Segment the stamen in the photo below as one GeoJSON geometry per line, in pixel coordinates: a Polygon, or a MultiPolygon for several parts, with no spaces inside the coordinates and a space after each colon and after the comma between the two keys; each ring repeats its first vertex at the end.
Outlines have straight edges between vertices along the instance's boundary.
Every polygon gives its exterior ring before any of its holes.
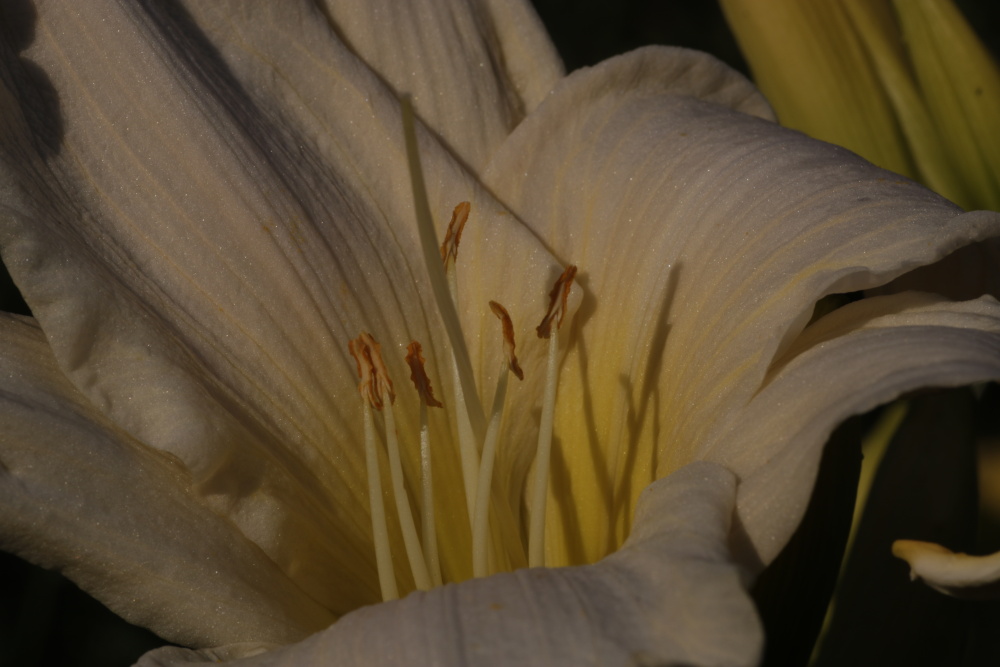
{"type": "Polygon", "coordinates": [[[549,338],[546,379],[543,395],[542,410],[534,468],[533,491],[531,498],[529,537],[529,567],[543,567],[545,563],[544,553],[546,505],[556,393],[558,367],[558,332],[567,311],[568,298],[577,270],[576,266],[570,265],[557,280],[549,295],[550,301],[548,312],[536,330],[540,338],[549,338]],[[554,320],[555,328],[551,328],[554,320]]]}
{"type": "Polygon", "coordinates": [[[381,406],[381,399],[378,393],[373,391],[375,370],[368,340],[373,340],[370,335],[364,333],[357,339],[349,342],[349,350],[356,362],[360,380],[359,389],[363,400],[365,452],[368,477],[369,500],[378,575],[383,601],[398,599],[398,592],[395,579],[383,501],[373,418],[371,408],[377,404],[381,406]]]}
{"type": "Polygon", "coordinates": [[[418,341],[412,341],[407,348],[406,362],[410,366],[411,372],[410,378],[414,385],[421,399],[421,402],[432,407],[437,407],[442,408],[443,404],[434,397],[432,386],[424,368],[425,360],[422,355],[422,347],[418,341]]]}
{"type": "Polygon", "coordinates": [[[469,202],[461,202],[454,208],[451,220],[448,226],[444,240],[440,246],[440,250],[443,267],[447,276],[457,260],[458,249],[464,227],[468,219],[471,207],[469,202]]]}
{"type": "Polygon", "coordinates": [[[360,379],[359,390],[368,403],[377,410],[383,409],[384,397],[388,397],[390,402],[394,402],[395,398],[393,386],[381,357],[380,346],[368,332],[362,332],[357,339],[349,342],[349,350],[356,362],[358,375],[360,379]]]}
{"type": "Polygon", "coordinates": [[[556,319],[556,329],[560,328],[568,308],[568,299],[577,270],[576,265],[569,265],[560,276],[549,294],[550,304],[546,315],[536,330],[539,337],[549,339],[552,322],[556,319]]]}
{"type": "Polygon", "coordinates": [[[509,370],[517,376],[519,380],[523,380],[524,376],[523,372],[518,363],[515,352],[514,330],[511,318],[505,308],[499,303],[491,300],[489,304],[493,313],[501,320],[504,351],[506,357],[509,370]]]}
{"type": "MultiPolygon", "coordinates": [[[[475,438],[465,403],[465,396],[460,377],[457,359],[453,356],[452,364],[455,401],[458,408],[456,415],[457,428],[459,436],[459,448],[469,523],[471,531],[474,514],[474,508],[479,461],[478,442],[475,438]]],[[[469,202],[463,202],[455,207],[443,242],[440,249],[448,288],[453,303],[457,305],[458,301],[457,273],[454,269],[457,258],[461,236],[471,208],[469,202]]]]}
{"type": "MultiPolygon", "coordinates": [[[[457,429],[459,436],[459,448],[469,523],[471,531],[474,514],[474,504],[477,493],[476,486],[479,464],[478,443],[474,435],[465,401],[465,395],[462,384],[457,359],[453,355],[453,383],[455,395],[457,429]]],[[[441,245],[440,251],[448,288],[453,304],[458,304],[457,273],[454,269],[462,233],[471,208],[469,202],[462,202],[454,208],[444,241],[441,245]]]]}
{"type": "Polygon", "coordinates": [[[490,419],[484,442],[477,484],[477,491],[473,524],[473,577],[481,577],[489,574],[488,550],[489,500],[499,427],[502,419],[508,382],[508,371],[523,380],[523,373],[518,364],[514,350],[514,330],[509,314],[503,306],[496,302],[490,301],[491,310],[501,320],[506,361],[501,367],[494,396],[490,419]]]}
{"type": "MultiPolygon", "coordinates": [[[[361,383],[358,388],[366,399],[366,404],[382,411],[384,422],[391,477],[399,521],[410,566],[417,588],[421,590],[430,590],[430,580],[418,539],[403,481],[403,476],[392,406],[395,399],[392,384],[380,352],[380,346],[369,333],[362,333],[348,346],[357,363],[361,383]]],[[[369,483],[372,484],[372,475],[369,471],[369,483]]],[[[372,487],[370,496],[376,491],[372,487]]],[[[386,543],[386,553],[388,554],[388,543],[386,543]]],[[[374,435],[371,440],[374,448],[374,435]]],[[[377,470],[377,457],[375,464],[377,470]]],[[[380,482],[378,489],[380,495],[380,482]]]]}
{"type": "Polygon", "coordinates": [[[420,397],[420,435],[422,474],[422,541],[426,563],[434,586],[442,585],[442,579],[436,533],[433,491],[433,483],[428,418],[427,411],[428,406],[443,407],[442,403],[435,398],[427,375],[424,368],[424,360],[419,342],[413,341],[408,346],[406,360],[411,369],[411,378],[420,397]]]}

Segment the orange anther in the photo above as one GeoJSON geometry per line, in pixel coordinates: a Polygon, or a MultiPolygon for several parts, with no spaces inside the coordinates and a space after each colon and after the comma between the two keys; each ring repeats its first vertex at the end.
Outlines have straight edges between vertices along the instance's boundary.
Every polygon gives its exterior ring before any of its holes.
{"type": "Polygon", "coordinates": [[[382,409],[386,398],[393,404],[395,400],[393,387],[381,355],[380,346],[370,334],[363,332],[356,339],[349,341],[349,351],[356,361],[359,380],[359,391],[372,407],[378,410],[382,409]]]}
{"type": "Polygon", "coordinates": [[[444,265],[446,274],[450,267],[457,259],[458,248],[464,226],[467,221],[471,207],[469,202],[461,202],[454,208],[451,220],[448,226],[444,240],[440,247],[441,258],[444,265]]]}
{"type": "Polygon", "coordinates": [[[509,370],[516,375],[518,379],[523,380],[523,372],[518,363],[515,353],[514,330],[512,321],[506,309],[500,304],[494,301],[490,301],[489,304],[492,311],[502,322],[502,333],[504,344],[504,351],[507,357],[509,370]]]}
{"type": "Polygon", "coordinates": [[[425,371],[424,365],[425,361],[422,355],[422,348],[419,342],[413,341],[407,347],[407,354],[405,358],[411,370],[411,374],[410,378],[422,399],[428,406],[439,407],[443,407],[443,404],[434,397],[429,378],[425,371]]]}
{"type": "Polygon", "coordinates": [[[577,266],[569,265],[557,280],[553,288],[549,294],[550,302],[548,310],[540,325],[536,329],[538,337],[548,339],[551,335],[551,327],[554,319],[557,331],[561,326],[567,310],[568,297],[571,290],[573,281],[577,272],[577,266]]]}

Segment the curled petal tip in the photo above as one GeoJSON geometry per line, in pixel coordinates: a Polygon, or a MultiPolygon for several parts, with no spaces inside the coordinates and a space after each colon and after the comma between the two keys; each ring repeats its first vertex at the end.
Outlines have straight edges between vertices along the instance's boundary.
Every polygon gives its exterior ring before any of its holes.
{"type": "Polygon", "coordinates": [[[951,596],[963,598],[1000,598],[1000,552],[986,556],[973,556],[961,553],[956,553],[938,544],[912,540],[897,540],[892,547],[893,555],[907,562],[911,569],[911,579],[920,579],[936,590],[951,596]]]}

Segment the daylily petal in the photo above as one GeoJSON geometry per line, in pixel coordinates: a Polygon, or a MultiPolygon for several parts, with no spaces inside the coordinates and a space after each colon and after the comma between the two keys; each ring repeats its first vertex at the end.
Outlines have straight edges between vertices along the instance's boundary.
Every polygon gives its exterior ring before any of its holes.
{"type": "Polygon", "coordinates": [[[929,586],[945,594],[966,598],[993,598],[1000,597],[1000,553],[984,556],[973,556],[954,552],[938,544],[912,540],[898,540],[893,545],[893,554],[907,562],[911,569],[911,579],[921,579],[929,586]]]}
{"type": "Polygon", "coordinates": [[[258,655],[266,651],[268,647],[256,646],[250,646],[243,644],[234,644],[215,648],[201,649],[194,650],[175,646],[165,646],[147,653],[143,655],[133,667],[165,667],[177,665],[216,665],[220,663],[258,655]]]}
{"type": "Polygon", "coordinates": [[[482,168],[494,151],[526,113],[530,112],[564,75],[561,61],[532,7],[521,0],[425,0],[401,3],[390,0],[342,2],[338,0],[324,0],[322,4],[342,40],[398,93],[412,93],[417,113],[451,150],[476,171],[482,168]]]}
{"type": "MultiPolygon", "coordinates": [[[[410,595],[403,600],[364,608],[348,615],[327,630],[295,645],[231,664],[249,667],[276,667],[284,665],[436,665],[455,664],[541,666],[545,667],[622,664],[756,665],[763,641],[758,618],[743,588],[741,569],[730,557],[728,544],[736,480],[724,467],[702,462],[689,465],[649,487],[640,498],[634,531],[620,551],[593,565],[571,568],[522,570],[410,595]]],[[[199,654],[171,649],[151,652],[139,663],[140,667],[211,663],[197,660],[199,654]]]]}
{"type": "Polygon", "coordinates": [[[1000,304],[990,297],[956,304],[930,295],[907,293],[899,295],[867,299],[841,308],[811,325],[771,370],[765,384],[740,413],[706,445],[704,456],[728,466],[741,477],[738,516],[763,564],[776,555],[804,512],[822,447],[833,428],[850,415],[862,413],[914,389],[928,386],[951,387],[1000,378],[1000,304]],[[754,447],[736,448],[736,443],[754,442],[754,447]]]}
{"type": "MultiPolygon", "coordinates": [[[[365,498],[360,410],[347,340],[368,329],[401,352],[386,359],[395,377],[407,378],[402,349],[412,339],[422,340],[428,357],[443,363],[450,355],[425,277],[413,216],[396,98],[334,35],[326,19],[311,2],[249,7],[243,3],[208,3],[169,9],[108,1],[72,8],[42,2],[21,60],[7,51],[3,61],[3,150],[0,240],[6,261],[71,381],[131,437],[176,456],[192,472],[195,488],[323,605],[338,614],[378,598],[365,498]]],[[[470,200],[478,213],[463,246],[466,261],[518,266],[514,274],[486,276],[463,285],[461,300],[483,306],[463,308],[472,337],[492,319],[486,302],[496,298],[524,316],[523,330],[545,311],[548,275],[561,270],[539,244],[425,131],[421,148],[432,204],[444,219],[457,201],[470,200]]],[[[445,542],[467,540],[464,522],[451,520],[438,533],[445,542]]],[[[443,507],[461,507],[459,485],[448,485],[443,507]]],[[[454,451],[438,456],[444,476],[458,468],[454,451]]],[[[401,417],[400,430],[416,433],[415,414],[401,417]]],[[[415,470],[418,455],[410,448],[405,465],[415,470]]],[[[445,417],[434,415],[441,433],[451,430],[445,417]]]]}
{"type": "Polygon", "coordinates": [[[0,314],[0,376],[17,379],[15,394],[8,386],[0,395],[0,547],[66,574],[132,623],[153,627],[166,639],[193,645],[211,645],[250,641],[279,644],[297,640],[329,623],[333,617],[300,589],[231,523],[212,512],[192,493],[190,476],[175,460],[142,446],[99,414],[59,371],[40,329],[28,318],[0,314]]]}
{"type": "MultiPolygon", "coordinates": [[[[677,49],[644,49],[571,74],[536,111],[517,128],[488,168],[483,180],[566,262],[578,264],[585,295],[561,378],[556,433],[565,442],[560,451],[562,473],[553,481],[549,520],[563,524],[547,546],[560,551],[555,562],[591,561],[607,552],[628,530],[630,509],[638,492],[654,479],[701,455],[706,440],[756,393],[772,360],[786,348],[810,318],[815,302],[827,294],[879,285],[916,266],[932,262],[967,243],[1000,233],[1000,217],[992,213],[966,213],[919,186],[878,168],[843,150],[738,111],[767,115],[767,108],[749,84],[710,57],[677,49]],[[603,490],[571,505],[558,505],[569,482],[603,490]],[[617,389],[614,400],[595,398],[595,387],[617,389]]],[[[754,449],[733,441],[733,448],[754,449]]]]}

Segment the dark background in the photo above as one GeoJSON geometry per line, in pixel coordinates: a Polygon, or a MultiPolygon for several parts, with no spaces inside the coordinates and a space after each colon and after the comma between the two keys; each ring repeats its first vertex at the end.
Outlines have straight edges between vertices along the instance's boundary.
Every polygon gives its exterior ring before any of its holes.
{"type": "MultiPolygon", "coordinates": [[[[62,666],[67,667],[111,667],[131,665],[144,652],[164,643],[148,631],[129,625],[59,575],[28,564],[11,555],[0,553],[0,667],[62,666]]],[[[630,0],[533,0],[569,70],[594,64],[608,57],[648,44],[678,45],[708,51],[746,74],[746,66],[716,4],[708,1],[630,0]]],[[[960,0],[958,4],[996,55],[1000,34],[1000,4],[994,0],[960,0]]],[[[28,312],[5,272],[0,270],[0,309],[12,312],[28,312]]]]}

